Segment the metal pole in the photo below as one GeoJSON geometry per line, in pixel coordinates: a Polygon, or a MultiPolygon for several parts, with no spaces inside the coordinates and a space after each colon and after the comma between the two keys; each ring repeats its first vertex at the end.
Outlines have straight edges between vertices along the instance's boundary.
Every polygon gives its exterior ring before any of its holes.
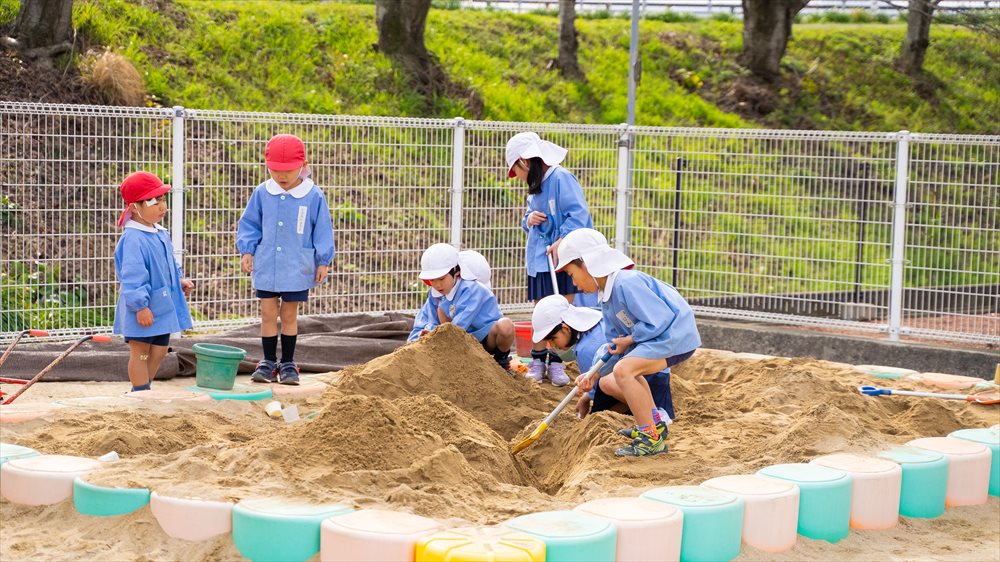
{"type": "Polygon", "coordinates": [[[635,125],[636,105],[636,92],[639,80],[641,79],[641,65],[639,61],[638,50],[639,21],[640,17],[640,0],[633,0],[631,16],[631,29],[629,59],[628,90],[627,120],[626,121],[629,126],[635,125]]]}
{"type": "Polygon", "coordinates": [[[622,132],[618,141],[618,163],[616,191],[615,246],[620,251],[628,253],[627,243],[628,239],[628,197],[630,182],[630,150],[631,136],[627,124],[622,124],[622,132]]]}
{"type": "Polygon", "coordinates": [[[892,249],[890,261],[891,267],[889,317],[889,337],[891,341],[899,341],[900,337],[904,280],[905,254],[906,206],[907,199],[910,132],[905,130],[898,133],[897,139],[896,171],[893,210],[893,226],[892,249]]]}
{"type": "Polygon", "coordinates": [[[183,264],[184,242],[184,198],[185,186],[184,170],[185,166],[184,155],[185,131],[185,109],[181,106],[174,106],[172,121],[172,160],[171,183],[172,187],[171,210],[171,239],[174,250],[174,257],[178,264],[183,264]]]}
{"type": "Polygon", "coordinates": [[[675,184],[676,188],[674,206],[674,227],[672,249],[673,256],[672,265],[672,285],[677,288],[678,280],[679,252],[680,238],[681,202],[682,186],[682,170],[686,164],[686,160],[682,157],[676,158],[676,173],[675,184]]]}
{"type": "Polygon", "coordinates": [[[860,287],[862,280],[862,276],[864,252],[865,229],[869,204],[868,197],[869,188],[868,183],[871,168],[867,162],[861,163],[863,179],[858,187],[859,199],[858,203],[859,209],[859,219],[857,227],[857,240],[855,274],[854,302],[859,304],[861,297],[861,292],[860,287]]]}
{"type": "Polygon", "coordinates": [[[463,117],[455,118],[452,161],[451,216],[451,244],[457,248],[461,248],[462,236],[462,218],[464,175],[464,141],[465,125],[463,117]]]}

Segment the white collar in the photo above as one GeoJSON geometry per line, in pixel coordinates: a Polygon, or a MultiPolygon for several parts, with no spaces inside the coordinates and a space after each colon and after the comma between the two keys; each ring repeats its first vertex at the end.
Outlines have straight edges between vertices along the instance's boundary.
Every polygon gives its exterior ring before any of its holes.
{"type": "Polygon", "coordinates": [[[130,228],[139,230],[151,233],[155,233],[159,230],[167,230],[159,224],[156,224],[152,227],[144,225],[134,220],[130,219],[123,226],[123,228],[130,228]]]}
{"type": "Polygon", "coordinates": [[[557,165],[550,166],[545,172],[543,176],[543,181],[547,179],[553,173],[555,169],[559,167],[558,163],[557,165]]]}
{"type": "Polygon", "coordinates": [[[599,298],[600,302],[609,302],[614,286],[616,278],[618,274],[622,270],[618,270],[613,272],[607,276],[607,279],[603,291],[600,291],[599,298]]]}
{"type": "Polygon", "coordinates": [[[297,199],[300,199],[306,196],[311,190],[315,183],[310,178],[303,178],[301,183],[293,189],[287,191],[282,188],[272,179],[267,180],[264,185],[268,193],[272,195],[281,195],[288,194],[297,199]]]}

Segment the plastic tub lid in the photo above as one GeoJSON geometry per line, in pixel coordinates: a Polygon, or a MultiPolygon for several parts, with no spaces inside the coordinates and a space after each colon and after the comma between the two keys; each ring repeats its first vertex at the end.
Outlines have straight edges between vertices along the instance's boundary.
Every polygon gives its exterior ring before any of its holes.
{"type": "Polygon", "coordinates": [[[657,519],[670,519],[677,515],[677,509],[673,506],[666,503],[638,497],[611,497],[592,500],[579,505],[575,509],[585,513],[622,521],[647,521],[657,519]]]}
{"type": "Polygon", "coordinates": [[[298,502],[292,502],[280,499],[270,498],[260,498],[241,500],[236,506],[245,510],[276,515],[294,517],[313,517],[327,514],[332,515],[351,512],[354,508],[343,504],[310,504],[298,502]]]}
{"type": "Polygon", "coordinates": [[[433,519],[408,513],[373,509],[364,509],[338,516],[331,520],[338,526],[357,531],[371,532],[375,529],[384,534],[400,534],[407,535],[437,530],[442,527],[441,523],[433,519]]]}
{"type": "Polygon", "coordinates": [[[981,428],[977,429],[964,429],[955,431],[949,434],[950,437],[981,443],[987,445],[1000,446],[1000,429],[988,428],[981,428]]]}
{"type": "Polygon", "coordinates": [[[953,455],[977,455],[988,449],[983,444],[961,439],[946,437],[929,437],[912,440],[906,444],[913,446],[930,449],[937,452],[953,455]]]}
{"type": "Polygon", "coordinates": [[[683,507],[690,507],[695,508],[721,506],[731,504],[739,501],[738,497],[730,493],[697,486],[672,486],[653,489],[643,493],[642,497],[664,502],[683,507]]]}
{"type": "Polygon", "coordinates": [[[710,479],[702,483],[703,486],[743,495],[770,495],[786,493],[795,489],[795,483],[767,478],[756,475],[728,475],[710,479]]]}
{"type": "Polygon", "coordinates": [[[13,460],[15,458],[26,456],[31,456],[40,454],[36,450],[26,447],[14,444],[4,443],[0,442],[0,458],[13,460]]]}
{"type": "Polygon", "coordinates": [[[570,538],[594,535],[605,532],[613,525],[608,521],[573,511],[562,510],[529,514],[512,519],[504,524],[508,528],[535,535],[542,535],[553,538],[570,538]]]}
{"type": "Polygon", "coordinates": [[[936,462],[945,458],[942,454],[932,451],[915,447],[907,446],[897,446],[890,449],[877,453],[878,457],[886,459],[902,464],[914,464],[936,462]]]}
{"type": "Polygon", "coordinates": [[[71,473],[94,470],[103,464],[98,460],[84,457],[61,455],[42,455],[38,456],[9,460],[9,465],[32,472],[71,473]]]}
{"type": "Polygon", "coordinates": [[[890,461],[871,457],[867,457],[846,453],[834,453],[836,454],[825,455],[812,460],[809,464],[814,464],[853,473],[876,473],[891,472],[897,470],[898,464],[890,461]]]}
{"type": "Polygon", "coordinates": [[[819,465],[802,463],[790,463],[788,464],[780,464],[766,467],[757,472],[759,474],[777,478],[798,482],[809,482],[816,483],[838,481],[849,477],[845,472],[819,465]]]}

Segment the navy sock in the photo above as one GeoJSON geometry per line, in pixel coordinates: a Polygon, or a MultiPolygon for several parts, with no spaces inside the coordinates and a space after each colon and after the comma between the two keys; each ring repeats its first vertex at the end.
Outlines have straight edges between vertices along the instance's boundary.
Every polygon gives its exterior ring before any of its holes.
{"type": "Polygon", "coordinates": [[[560,357],[555,353],[551,351],[548,352],[548,360],[549,364],[558,363],[562,363],[563,361],[561,357],[560,357]]]}
{"type": "Polygon", "coordinates": [[[281,334],[281,363],[289,363],[294,361],[294,355],[297,337],[297,335],[291,335],[281,334]]]}
{"type": "Polygon", "coordinates": [[[275,363],[277,360],[277,348],[278,336],[271,336],[265,337],[261,337],[264,359],[275,363]]]}
{"type": "Polygon", "coordinates": [[[544,363],[549,352],[546,350],[537,351],[532,349],[531,354],[531,358],[540,360],[544,363]]]}
{"type": "Polygon", "coordinates": [[[136,386],[132,386],[132,392],[139,391],[147,390],[151,390],[151,385],[152,384],[148,383],[147,384],[136,386]]]}

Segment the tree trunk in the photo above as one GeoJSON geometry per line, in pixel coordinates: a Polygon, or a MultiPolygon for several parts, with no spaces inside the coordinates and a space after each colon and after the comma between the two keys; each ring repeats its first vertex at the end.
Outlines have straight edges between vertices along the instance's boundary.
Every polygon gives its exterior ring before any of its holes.
{"type": "Polygon", "coordinates": [[[918,76],[922,74],[924,61],[929,42],[930,28],[935,4],[926,0],[909,0],[907,27],[906,34],[897,63],[900,70],[912,76],[918,76]]]}
{"type": "Polygon", "coordinates": [[[576,12],[575,7],[575,0],[559,0],[560,29],[558,55],[556,65],[564,76],[572,78],[583,78],[583,73],[579,66],[577,57],[578,43],[575,25],[576,12]]]}
{"type": "Polygon", "coordinates": [[[379,50],[402,66],[405,71],[409,73],[423,93],[430,94],[439,92],[444,85],[445,75],[424,45],[424,31],[431,0],[376,0],[376,23],[378,30],[378,42],[379,50]]]}
{"type": "Polygon", "coordinates": [[[19,49],[26,51],[42,51],[51,47],[64,45],[68,49],[72,31],[72,6],[73,0],[22,0],[21,8],[15,20],[12,35],[17,40],[19,49]]]}
{"type": "Polygon", "coordinates": [[[794,16],[807,4],[808,0],[742,0],[743,14],[743,49],[740,62],[757,77],[769,82],[775,81],[780,75],[780,63],[791,35],[791,29],[794,16]]]}

